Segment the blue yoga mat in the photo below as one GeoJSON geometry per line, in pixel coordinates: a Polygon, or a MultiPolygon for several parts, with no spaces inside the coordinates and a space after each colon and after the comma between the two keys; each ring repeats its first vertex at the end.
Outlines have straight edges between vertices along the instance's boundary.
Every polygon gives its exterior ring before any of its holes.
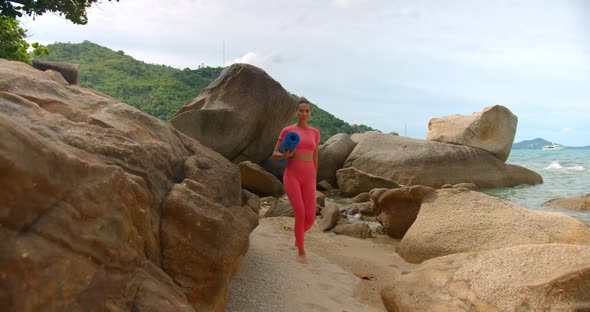
{"type": "MultiPolygon", "coordinates": [[[[300,136],[295,132],[288,132],[285,137],[280,147],[279,148],[279,152],[283,153],[284,150],[293,151],[294,150],[300,141],[300,136]]],[[[280,163],[285,163],[289,160],[287,159],[282,159],[277,161],[280,163]]]]}

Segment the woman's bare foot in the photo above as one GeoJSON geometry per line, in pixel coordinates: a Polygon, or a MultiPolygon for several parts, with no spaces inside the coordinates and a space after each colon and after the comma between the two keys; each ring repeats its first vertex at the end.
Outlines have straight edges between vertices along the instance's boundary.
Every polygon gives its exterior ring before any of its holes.
{"type": "Polygon", "coordinates": [[[300,247],[298,251],[297,261],[300,263],[305,264],[307,264],[307,260],[305,251],[303,247],[300,247]]]}
{"type": "Polygon", "coordinates": [[[307,260],[306,255],[298,255],[296,259],[299,263],[303,264],[307,264],[307,260]]]}

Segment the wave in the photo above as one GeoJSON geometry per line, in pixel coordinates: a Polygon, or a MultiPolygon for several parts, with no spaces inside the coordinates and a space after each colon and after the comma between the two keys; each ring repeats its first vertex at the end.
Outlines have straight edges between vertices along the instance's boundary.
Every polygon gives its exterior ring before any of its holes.
{"type": "Polygon", "coordinates": [[[583,166],[579,165],[574,166],[564,167],[557,161],[553,161],[550,165],[544,168],[544,169],[553,170],[567,170],[580,171],[584,171],[585,169],[583,166]]]}

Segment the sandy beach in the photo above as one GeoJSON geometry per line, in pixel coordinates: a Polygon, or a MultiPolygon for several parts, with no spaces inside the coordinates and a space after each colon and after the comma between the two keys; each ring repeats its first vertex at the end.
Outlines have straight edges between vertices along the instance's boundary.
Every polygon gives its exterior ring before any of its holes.
{"type": "Polygon", "coordinates": [[[406,262],[395,253],[394,249],[398,241],[385,236],[368,239],[359,239],[346,236],[320,232],[315,225],[306,235],[306,249],[308,256],[308,264],[302,265],[295,261],[296,253],[292,231],[293,218],[287,217],[261,219],[259,225],[250,235],[250,248],[241,262],[239,271],[232,281],[226,311],[386,311],[381,301],[379,293],[382,287],[391,282],[395,272],[409,269],[414,266],[406,262]],[[369,279],[361,279],[354,274],[366,275],[369,279]]]}

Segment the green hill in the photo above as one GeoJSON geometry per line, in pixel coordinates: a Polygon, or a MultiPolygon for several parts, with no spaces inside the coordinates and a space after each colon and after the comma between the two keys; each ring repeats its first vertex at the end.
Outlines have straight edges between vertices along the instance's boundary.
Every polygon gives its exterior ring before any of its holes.
{"type": "Polygon", "coordinates": [[[516,143],[513,144],[512,149],[540,149],[545,145],[551,144],[553,142],[550,142],[544,139],[540,138],[530,140],[526,140],[516,143]]]}
{"type": "Polygon", "coordinates": [[[48,45],[50,55],[42,57],[43,60],[66,62],[79,64],[79,85],[98,90],[146,112],[163,120],[169,120],[178,109],[189,100],[195,97],[211,82],[218,76],[223,68],[216,68],[206,67],[193,70],[187,68],[183,70],[176,69],[169,66],[149,64],[136,60],[122,51],[117,52],[87,41],[79,44],[57,43],[48,45]]]}
{"type": "MultiPolygon", "coordinates": [[[[137,60],[121,51],[115,51],[87,41],[78,44],[66,43],[58,43],[47,45],[51,54],[40,58],[44,60],[74,63],[79,64],[79,85],[97,90],[114,97],[125,103],[129,104],[163,120],[169,120],[180,107],[194,98],[221,73],[223,67],[204,67],[196,69],[186,68],[182,70],[163,65],[150,64],[137,60]]],[[[362,132],[373,129],[363,125],[351,125],[312,104],[312,116],[309,121],[310,125],[318,128],[322,134],[321,141],[325,142],[331,136],[338,133],[353,133],[362,132]]],[[[293,97],[298,98],[294,93],[293,97]]]]}

